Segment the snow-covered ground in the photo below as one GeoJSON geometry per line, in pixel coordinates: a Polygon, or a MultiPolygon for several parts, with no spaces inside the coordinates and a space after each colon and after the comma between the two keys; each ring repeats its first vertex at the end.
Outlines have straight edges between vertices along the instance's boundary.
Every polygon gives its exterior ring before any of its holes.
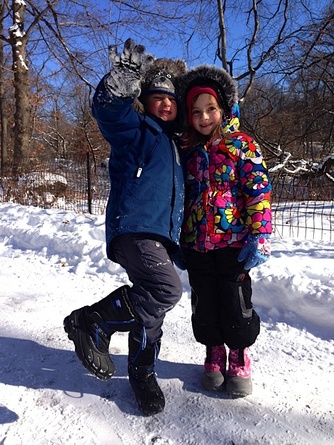
{"type": "Polygon", "coordinates": [[[334,445],[334,245],[326,242],[273,237],[273,252],[271,260],[251,272],[254,286],[254,305],[262,320],[262,332],[252,349],[254,390],[252,395],[244,399],[230,399],[224,394],[209,394],[199,387],[205,349],[193,339],[190,322],[190,294],[186,271],[180,273],[184,286],[184,294],[179,304],[166,317],[162,347],[157,368],[159,381],[166,397],[166,411],[153,417],[143,417],[137,408],[127,377],[127,334],[114,334],[110,348],[118,371],[110,381],[102,382],[87,373],[76,357],[72,344],[64,333],[62,324],[64,316],[77,307],[95,302],[127,281],[127,276],[121,268],[105,259],[104,217],[74,214],[69,212],[25,207],[13,204],[0,204],[0,444],[7,445],[275,445],[334,445]]]}

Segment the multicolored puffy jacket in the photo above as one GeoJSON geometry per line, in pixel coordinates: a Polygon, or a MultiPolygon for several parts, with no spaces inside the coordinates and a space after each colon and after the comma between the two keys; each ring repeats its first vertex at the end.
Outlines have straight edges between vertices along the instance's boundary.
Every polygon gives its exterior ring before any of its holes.
{"type": "Polygon", "coordinates": [[[184,165],[186,178],[185,207],[184,221],[182,226],[181,245],[185,248],[191,248],[203,252],[228,246],[241,248],[248,234],[268,234],[272,233],[271,214],[271,186],[265,162],[262,156],[260,146],[248,135],[238,131],[234,131],[224,137],[205,146],[197,146],[184,154],[184,165]]]}

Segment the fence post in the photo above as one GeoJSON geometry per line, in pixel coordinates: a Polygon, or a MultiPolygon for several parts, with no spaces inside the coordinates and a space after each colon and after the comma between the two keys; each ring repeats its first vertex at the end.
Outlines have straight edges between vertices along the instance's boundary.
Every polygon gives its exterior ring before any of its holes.
{"type": "Polygon", "coordinates": [[[90,159],[90,155],[88,151],[87,153],[86,163],[87,167],[87,189],[88,207],[88,211],[91,215],[92,213],[92,203],[91,184],[91,176],[90,159]]]}

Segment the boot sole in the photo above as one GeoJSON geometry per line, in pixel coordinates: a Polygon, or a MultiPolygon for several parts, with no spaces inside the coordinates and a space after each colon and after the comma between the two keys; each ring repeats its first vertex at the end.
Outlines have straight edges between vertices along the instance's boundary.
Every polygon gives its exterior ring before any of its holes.
{"type": "Polygon", "coordinates": [[[90,336],[79,327],[79,321],[78,321],[81,310],[76,310],[64,319],[63,326],[64,324],[64,331],[67,333],[69,340],[73,341],[75,347],[75,351],[77,356],[83,365],[88,371],[99,379],[104,381],[110,379],[116,371],[115,366],[110,358],[109,354],[100,352],[95,346],[90,336]]]}
{"type": "Polygon", "coordinates": [[[226,391],[229,396],[233,398],[240,398],[245,397],[252,394],[252,382],[251,377],[247,378],[239,377],[240,376],[236,376],[232,377],[227,377],[226,387],[226,391]]]}
{"type": "Polygon", "coordinates": [[[163,394],[160,388],[158,386],[157,390],[150,392],[143,389],[138,388],[135,382],[134,383],[129,375],[129,380],[135,396],[138,405],[140,409],[144,415],[149,416],[155,415],[163,411],[165,407],[165,399],[163,394]],[[150,395],[151,400],[148,400],[148,395],[150,395]]]}
{"type": "Polygon", "coordinates": [[[224,376],[221,372],[217,371],[215,372],[205,371],[202,375],[201,384],[203,389],[207,390],[208,391],[217,391],[219,392],[224,390],[224,376]]]}

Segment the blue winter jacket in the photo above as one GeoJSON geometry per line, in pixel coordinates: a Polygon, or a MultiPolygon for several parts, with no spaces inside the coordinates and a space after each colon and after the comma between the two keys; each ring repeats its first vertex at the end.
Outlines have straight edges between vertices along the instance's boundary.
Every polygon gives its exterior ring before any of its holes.
{"type": "Polygon", "coordinates": [[[113,260],[112,251],[110,243],[118,235],[129,233],[147,233],[163,236],[178,245],[183,216],[184,200],[184,178],[177,147],[168,131],[171,127],[171,123],[167,123],[159,119],[155,120],[144,114],[137,112],[133,107],[134,100],[130,98],[121,99],[113,96],[106,90],[103,78],[97,88],[93,98],[92,112],[103,136],[111,145],[111,151],[109,161],[109,171],[111,188],[106,211],[106,231],[107,253],[108,257],[113,260]]]}

